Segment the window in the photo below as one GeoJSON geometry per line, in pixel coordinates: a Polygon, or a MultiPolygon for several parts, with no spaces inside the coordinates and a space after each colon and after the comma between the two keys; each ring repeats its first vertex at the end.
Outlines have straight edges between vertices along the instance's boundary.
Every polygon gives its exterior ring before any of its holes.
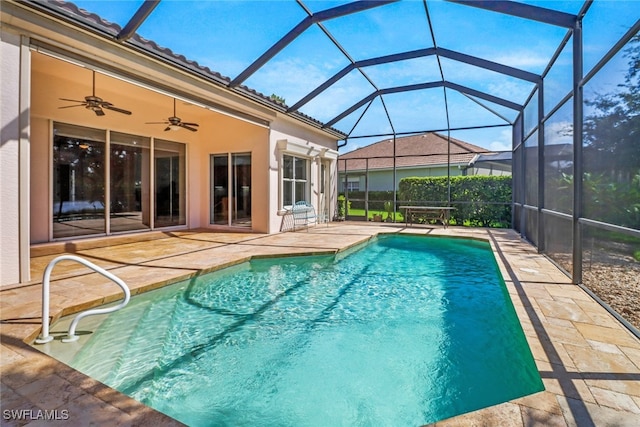
{"type": "Polygon", "coordinates": [[[350,192],[355,191],[360,191],[360,178],[359,176],[351,177],[353,176],[349,176],[348,175],[347,180],[346,184],[343,179],[340,180],[340,188],[343,192],[346,186],[346,190],[350,192]]]}
{"type": "Polygon", "coordinates": [[[283,177],[282,190],[283,197],[282,199],[283,207],[289,207],[293,205],[297,202],[307,200],[308,190],[308,160],[290,155],[283,155],[283,177]]]}

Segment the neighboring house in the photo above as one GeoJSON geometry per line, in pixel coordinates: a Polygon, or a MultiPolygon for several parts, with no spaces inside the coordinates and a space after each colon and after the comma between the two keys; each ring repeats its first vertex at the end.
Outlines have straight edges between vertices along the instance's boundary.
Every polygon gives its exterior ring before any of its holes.
{"type": "Polygon", "coordinates": [[[467,170],[467,175],[488,175],[499,176],[506,175],[511,176],[512,172],[512,152],[508,151],[503,152],[493,153],[484,153],[476,155],[469,164],[467,170]]]}
{"type": "Polygon", "coordinates": [[[387,139],[355,150],[340,156],[338,160],[339,183],[338,188],[341,193],[346,188],[350,191],[388,191],[393,190],[394,176],[394,154],[395,156],[395,176],[396,190],[400,180],[406,177],[447,176],[447,165],[450,164],[450,175],[454,176],[479,174],[490,175],[510,173],[510,153],[492,153],[485,149],[463,141],[433,132],[396,138],[394,147],[393,139],[387,139]],[[503,154],[509,159],[502,158],[503,154]]]}
{"type": "Polygon", "coordinates": [[[30,281],[30,245],[63,240],[160,230],[167,231],[190,229],[235,230],[268,233],[280,232],[286,210],[299,200],[309,201],[320,214],[335,212],[337,181],[337,142],[346,136],[300,113],[288,113],[282,104],[243,86],[228,87],[229,79],[136,35],[125,41],[118,39],[120,28],[64,2],[1,2],[0,53],[2,59],[0,144],[0,285],[30,281]],[[94,93],[103,103],[89,97],[94,93]],[[174,116],[183,118],[178,124],[174,116]]]}

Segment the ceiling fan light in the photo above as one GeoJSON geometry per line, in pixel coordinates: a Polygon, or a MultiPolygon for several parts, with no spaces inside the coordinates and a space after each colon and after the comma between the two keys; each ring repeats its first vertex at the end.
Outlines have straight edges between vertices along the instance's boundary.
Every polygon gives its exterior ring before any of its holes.
{"type": "Polygon", "coordinates": [[[176,131],[180,129],[180,126],[171,124],[171,125],[168,126],[169,129],[173,131],[176,131]]]}

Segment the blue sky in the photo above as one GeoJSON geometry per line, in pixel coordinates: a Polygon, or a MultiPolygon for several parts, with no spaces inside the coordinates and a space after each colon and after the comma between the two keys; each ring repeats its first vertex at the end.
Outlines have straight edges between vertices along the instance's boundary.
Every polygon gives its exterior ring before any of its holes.
{"type": "MultiPolygon", "coordinates": [[[[274,93],[284,98],[290,106],[353,61],[434,46],[423,1],[407,0],[326,21],[321,26],[313,25],[243,83],[267,95],[274,93]],[[325,32],[337,40],[346,53],[337,48],[325,32]]],[[[189,1],[163,0],[137,31],[140,35],[231,78],[235,77],[291,29],[308,15],[303,7],[293,0],[231,1],[189,1]]],[[[437,46],[497,62],[538,74],[542,73],[566,33],[566,29],[448,2],[428,0],[427,7],[437,46]]],[[[430,56],[405,61],[362,68],[363,73],[354,70],[322,94],[301,108],[302,112],[324,122],[328,121],[378,89],[441,80],[439,64],[446,80],[522,104],[535,87],[530,83],[445,58],[438,63],[436,57],[430,56]]],[[[494,103],[473,99],[454,90],[437,88],[384,96],[373,101],[363,116],[364,106],[333,126],[353,136],[446,129],[448,122],[451,128],[505,124],[517,116],[514,111],[494,103]],[[445,95],[449,106],[448,117],[444,105],[445,95]]],[[[585,71],[590,70],[606,52],[640,17],[640,1],[596,1],[584,21],[584,49],[585,71]]],[[[122,1],[75,1],[78,6],[124,27],[142,1],[122,1]]],[[[453,136],[490,149],[501,150],[510,149],[511,131],[509,126],[475,131],[453,132],[453,136]]],[[[571,52],[569,48],[560,58],[549,75],[549,109],[571,88],[571,52]]],[[[527,1],[526,3],[574,14],[580,10],[583,1],[527,1]]],[[[348,1],[303,1],[304,6],[314,13],[344,4],[348,1]]],[[[376,137],[365,139],[349,139],[348,150],[384,138],[376,137]]]]}

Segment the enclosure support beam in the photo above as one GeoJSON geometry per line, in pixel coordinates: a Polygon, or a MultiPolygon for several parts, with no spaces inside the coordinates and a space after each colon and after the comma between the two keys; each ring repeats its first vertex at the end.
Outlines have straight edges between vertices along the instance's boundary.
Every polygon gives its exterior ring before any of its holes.
{"type": "Polygon", "coordinates": [[[583,197],[583,158],[582,154],[583,140],[583,88],[581,84],[583,72],[583,58],[582,21],[578,20],[573,31],[573,137],[573,164],[574,168],[573,199],[573,244],[572,277],[573,283],[577,284],[582,283],[582,249],[581,226],[579,220],[582,215],[583,197]]]}
{"type": "Polygon", "coordinates": [[[393,218],[393,222],[395,222],[396,213],[397,197],[397,168],[396,145],[396,137],[395,130],[394,128],[393,143],[393,210],[394,214],[393,218]]]}
{"type": "Polygon", "coordinates": [[[538,252],[542,254],[545,250],[545,221],[543,211],[545,204],[545,169],[544,146],[545,137],[544,133],[545,129],[545,125],[543,121],[544,113],[544,85],[542,81],[538,86],[538,108],[537,112],[538,128],[538,204],[538,231],[537,235],[538,245],[538,252]]]}
{"type": "Polygon", "coordinates": [[[368,221],[369,217],[369,199],[368,201],[369,193],[369,159],[368,157],[365,161],[365,221],[368,221]]]}
{"type": "Polygon", "coordinates": [[[437,48],[428,48],[411,51],[368,59],[354,62],[348,65],[297,102],[297,103],[288,108],[287,112],[296,111],[355,69],[418,58],[437,55],[485,69],[534,83],[538,83],[542,77],[539,75],[480,58],[444,48],[439,47],[437,48]]]}
{"type": "MultiPolygon", "coordinates": [[[[520,173],[520,180],[519,178],[521,201],[520,226],[520,233],[522,238],[526,238],[526,224],[528,212],[525,207],[526,199],[526,177],[525,173],[520,173]]],[[[522,166],[523,171],[526,171],[526,152],[524,140],[524,111],[521,111],[520,118],[517,122],[519,128],[520,142],[520,163],[522,166]]]]}
{"type": "Polygon", "coordinates": [[[342,119],[355,111],[367,103],[372,101],[378,96],[389,94],[422,90],[444,87],[482,99],[518,111],[522,110],[522,106],[516,103],[473,89],[454,83],[446,81],[437,81],[382,89],[375,91],[326,123],[323,128],[330,127],[342,119]]]}
{"type": "Polygon", "coordinates": [[[578,18],[574,15],[554,10],[512,1],[480,0],[447,0],[455,3],[462,4],[509,15],[567,28],[574,28],[578,18]]]}
{"type": "Polygon", "coordinates": [[[160,0],[145,0],[139,8],[134,15],[116,37],[116,41],[122,42],[127,40],[133,36],[139,27],[143,24],[146,19],[157,6],[160,2],[160,0]]]}
{"type": "Polygon", "coordinates": [[[464,93],[505,107],[514,110],[518,111],[522,109],[522,105],[507,100],[499,97],[488,94],[484,92],[469,88],[465,86],[445,81],[443,83],[444,87],[464,93]]]}
{"type": "Polygon", "coordinates": [[[297,111],[303,106],[355,69],[371,66],[406,60],[433,55],[437,52],[435,48],[427,48],[403,53],[384,56],[365,60],[357,61],[348,65],[329,79],[308,94],[295,104],[288,108],[287,112],[297,111]]]}
{"type": "Polygon", "coordinates": [[[506,75],[533,83],[537,83],[542,78],[539,75],[516,68],[462,53],[439,47],[434,50],[436,50],[436,54],[456,61],[465,63],[485,69],[506,75]]]}
{"type": "Polygon", "coordinates": [[[397,1],[398,0],[381,0],[377,1],[360,1],[349,3],[321,11],[315,14],[306,17],[251,64],[235,78],[229,83],[229,87],[236,87],[241,84],[298,37],[314,24],[317,23],[378,7],[397,1]]]}

